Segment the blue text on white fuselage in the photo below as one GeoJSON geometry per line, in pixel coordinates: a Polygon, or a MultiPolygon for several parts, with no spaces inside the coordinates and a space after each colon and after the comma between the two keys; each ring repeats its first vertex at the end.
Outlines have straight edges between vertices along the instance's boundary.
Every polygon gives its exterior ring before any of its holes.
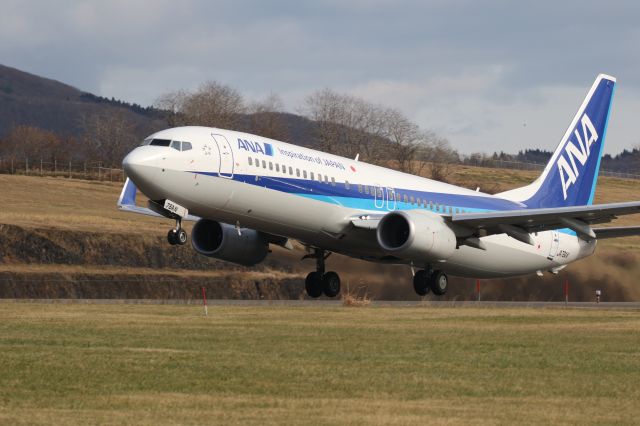
{"type": "Polygon", "coordinates": [[[580,172],[576,163],[576,158],[581,165],[585,165],[590,153],[590,146],[598,140],[598,134],[593,124],[588,116],[584,114],[580,121],[582,129],[582,137],[580,136],[577,125],[574,132],[576,143],[569,139],[565,147],[563,155],[562,153],[557,162],[558,169],[561,179],[564,199],[567,200],[567,191],[578,179],[580,172]]]}
{"type": "Polygon", "coordinates": [[[273,156],[273,148],[271,144],[267,143],[262,144],[258,142],[255,142],[238,138],[237,140],[239,149],[242,149],[250,152],[257,153],[264,155],[273,156]]]}

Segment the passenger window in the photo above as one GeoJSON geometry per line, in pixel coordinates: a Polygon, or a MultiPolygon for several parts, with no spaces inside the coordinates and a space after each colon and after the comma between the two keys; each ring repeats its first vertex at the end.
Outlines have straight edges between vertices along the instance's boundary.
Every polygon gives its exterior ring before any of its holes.
{"type": "Polygon", "coordinates": [[[276,172],[279,172],[280,170],[280,165],[277,163],[275,164],[276,172]]]}
{"type": "Polygon", "coordinates": [[[362,185],[360,184],[356,185],[358,186],[358,192],[361,193],[363,192],[362,185]]]}
{"type": "Polygon", "coordinates": [[[286,174],[287,170],[286,164],[285,166],[283,163],[282,168],[282,172],[286,174]]]}
{"type": "Polygon", "coordinates": [[[350,185],[348,181],[345,181],[345,189],[349,190],[350,189],[350,185]]]}
{"type": "Polygon", "coordinates": [[[187,151],[192,149],[192,144],[189,142],[182,142],[182,151],[187,151]]]}
{"type": "Polygon", "coordinates": [[[368,195],[369,193],[369,188],[366,184],[364,187],[364,193],[368,195]]]}
{"type": "Polygon", "coordinates": [[[264,160],[262,160],[262,166],[265,170],[267,168],[266,161],[264,160]]]}
{"type": "Polygon", "coordinates": [[[324,181],[327,185],[329,182],[329,180],[327,175],[324,175],[324,181]]]}
{"type": "Polygon", "coordinates": [[[303,178],[306,179],[307,179],[307,171],[305,170],[303,170],[303,178]]]}
{"type": "Polygon", "coordinates": [[[300,169],[296,169],[296,176],[299,177],[300,177],[300,169]]]}
{"type": "Polygon", "coordinates": [[[407,203],[409,202],[409,199],[407,194],[404,194],[404,202],[407,203]]]}
{"type": "Polygon", "coordinates": [[[311,180],[315,180],[314,172],[310,172],[310,178],[311,180]]]}
{"type": "Polygon", "coordinates": [[[260,167],[260,160],[257,158],[256,157],[255,162],[256,166],[259,167],[260,167]]]}
{"type": "Polygon", "coordinates": [[[181,147],[180,146],[180,142],[178,141],[172,141],[170,145],[170,147],[178,151],[180,151],[181,147]]]}
{"type": "Polygon", "coordinates": [[[271,162],[269,162],[269,170],[273,170],[273,163],[271,162]]]}
{"type": "Polygon", "coordinates": [[[290,165],[289,170],[289,174],[292,175],[293,175],[293,169],[290,165]]]}
{"type": "Polygon", "coordinates": [[[253,163],[252,157],[249,157],[248,159],[248,163],[250,166],[254,164],[253,163]]]}
{"type": "Polygon", "coordinates": [[[415,204],[415,200],[414,196],[411,196],[410,199],[411,204],[415,204]]]}
{"type": "Polygon", "coordinates": [[[421,203],[421,198],[418,197],[416,201],[416,203],[419,207],[421,203]]]}

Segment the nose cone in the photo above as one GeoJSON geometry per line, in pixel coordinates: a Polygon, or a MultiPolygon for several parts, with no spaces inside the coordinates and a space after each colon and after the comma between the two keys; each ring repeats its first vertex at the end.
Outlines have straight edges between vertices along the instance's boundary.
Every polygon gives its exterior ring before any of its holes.
{"type": "Polygon", "coordinates": [[[123,168],[126,174],[136,185],[143,193],[147,194],[155,192],[155,187],[157,183],[158,169],[158,152],[153,149],[147,149],[147,147],[139,147],[130,152],[124,159],[122,163],[123,168]]]}

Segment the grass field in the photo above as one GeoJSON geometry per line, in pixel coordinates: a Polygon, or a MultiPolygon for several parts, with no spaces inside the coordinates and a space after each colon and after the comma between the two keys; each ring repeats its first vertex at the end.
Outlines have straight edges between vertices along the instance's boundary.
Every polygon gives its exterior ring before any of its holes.
{"type": "Polygon", "coordinates": [[[548,309],[503,309],[291,307],[214,307],[205,318],[199,306],[85,305],[59,305],[4,303],[0,305],[0,424],[215,424],[520,424],[543,423],[566,424],[636,424],[640,411],[640,312],[548,309]]]}

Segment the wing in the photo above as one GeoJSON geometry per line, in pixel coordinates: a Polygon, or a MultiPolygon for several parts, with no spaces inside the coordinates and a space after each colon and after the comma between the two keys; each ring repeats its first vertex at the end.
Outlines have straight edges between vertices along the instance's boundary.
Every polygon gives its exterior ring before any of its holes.
{"type": "Polygon", "coordinates": [[[640,213],[640,202],[627,202],[623,203],[616,203],[596,205],[519,210],[481,213],[470,213],[456,214],[451,217],[451,223],[477,230],[482,230],[487,234],[505,233],[510,234],[508,230],[528,233],[556,229],[569,228],[585,239],[595,239],[596,235],[590,225],[609,222],[621,215],[640,213]]]}
{"type": "MultiPolygon", "coordinates": [[[[127,178],[117,203],[118,208],[122,211],[136,213],[150,216],[159,217],[175,218],[171,213],[163,209],[159,204],[149,201],[149,206],[155,207],[154,210],[136,205],[136,201],[137,189],[134,183],[128,178],[127,178]]],[[[188,215],[181,220],[196,221],[200,219],[198,216],[188,215]]]]}
{"type": "MultiPolygon", "coordinates": [[[[450,223],[456,225],[455,230],[459,237],[485,236],[495,234],[506,234],[516,239],[534,245],[533,240],[529,234],[535,232],[558,229],[568,228],[572,230],[581,238],[588,240],[599,238],[611,238],[635,235],[640,235],[640,227],[604,228],[593,229],[590,225],[610,222],[619,216],[640,213],[640,202],[631,202],[581,206],[563,207],[475,213],[467,213],[455,214],[445,217],[450,223]]],[[[351,224],[357,228],[375,230],[380,220],[384,215],[376,214],[372,215],[363,215],[350,218],[351,224]]]]}

